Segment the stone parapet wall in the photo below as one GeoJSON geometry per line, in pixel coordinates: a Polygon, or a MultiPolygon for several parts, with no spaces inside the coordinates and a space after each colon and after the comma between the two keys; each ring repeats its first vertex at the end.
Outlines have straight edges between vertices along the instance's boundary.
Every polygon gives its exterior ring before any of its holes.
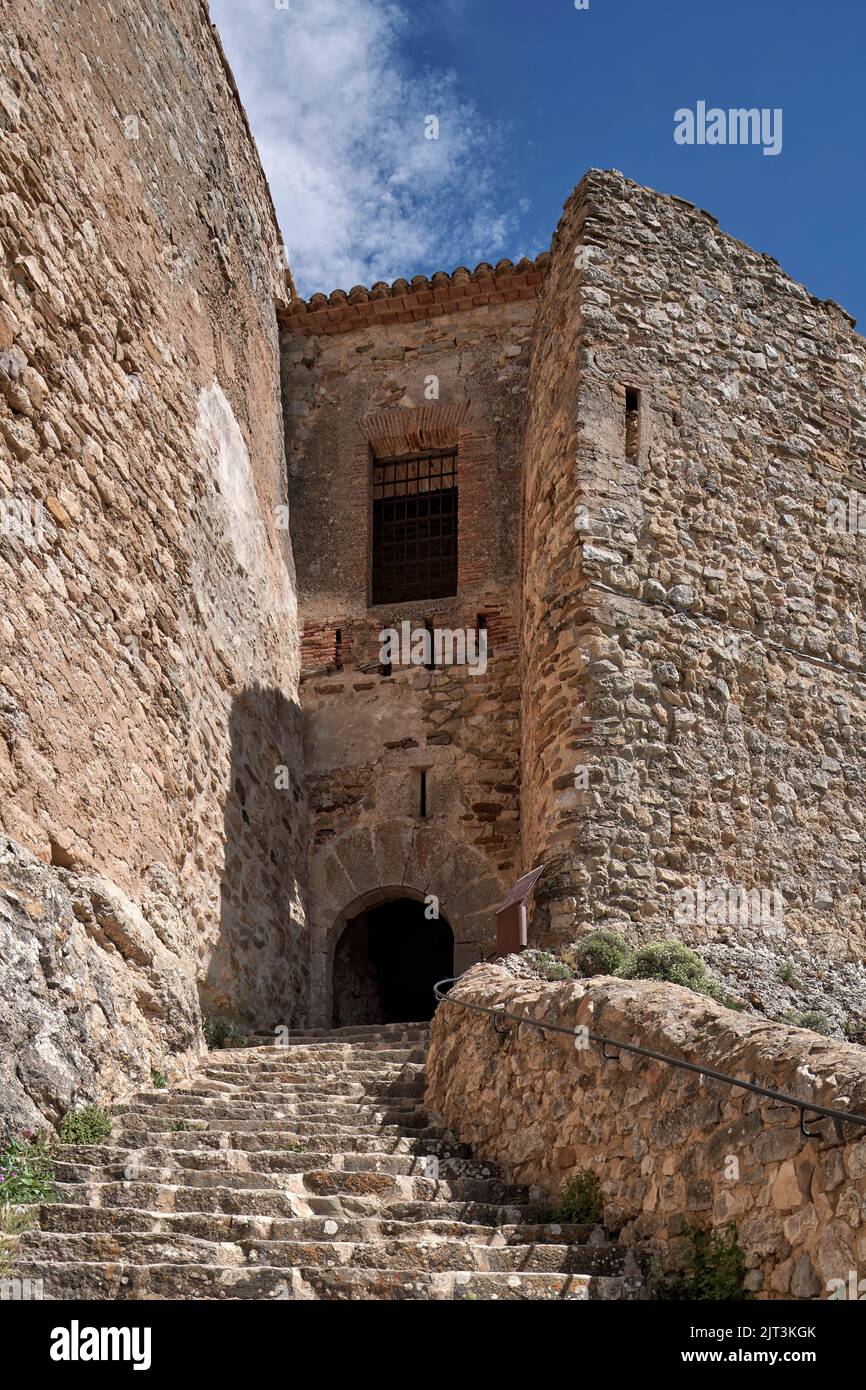
{"type": "Polygon", "coordinates": [[[503,1163],[517,1181],[535,1184],[554,1196],[578,1170],[592,1170],[601,1181],[606,1223],[620,1229],[623,1242],[662,1255],[691,1221],[708,1226],[734,1221],[748,1265],[747,1288],[765,1298],[827,1298],[839,1279],[848,1287],[851,1271],[866,1273],[866,1130],[847,1124],[838,1138],[831,1121],[808,1123],[822,1137],[803,1138],[797,1111],[742,1090],[624,1052],[606,1061],[598,1043],[578,1050],[574,1038],[505,1023],[500,1036],[491,1018],[460,1007],[460,999],[576,1029],[580,1026],[823,1105],[866,1115],[866,1049],[727,1010],[676,985],[601,977],[562,985],[517,978],[503,966],[478,965],[452,990],[451,1001],[440,1005],[432,1023],[426,1103],[480,1158],[503,1163]]]}

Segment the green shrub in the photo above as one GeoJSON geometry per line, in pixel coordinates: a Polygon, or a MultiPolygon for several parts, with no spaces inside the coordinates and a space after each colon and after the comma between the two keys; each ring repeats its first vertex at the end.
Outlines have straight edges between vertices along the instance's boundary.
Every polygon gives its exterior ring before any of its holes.
{"type": "Polygon", "coordinates": [[[563,1188],[556,1202],[551,1208],[550,1217],[551,1221],[561,1224],[594,1224],[601,1221],[603,1212],[603,1203],[600,1182],[596,1174],[589,1170],[578,1170],[563,1188]]]}
{"type": "Polygon", "coordinates": [[[59,1129],[60,1138],[63,1143],[89,1145],[99,1143],[110,1135],[112,1127],[112,1119],[108,1112],[102,1107],[95,1105],[90,1105],[71,1111],[64,1116],[59,1129]]]}
{"type": "Polygon", "coordinates": [[[167,1087],[168,1083],[167,1075],[163,1072],[156,1069],[151,1069],[151,1080],[152,1084],[155,1089],[163,1089],[167,1087]]]}
{"type": "Polygon", "coordinates": [[[20,1139],[9,1141],[0,1153],[0,1204],[6,1207],[43,1202],[50,1198],[53,1187],[53,1165],[50,1143],[46,1135],[28,1135],[20,1139]]]}
{"type": "Polygon", "coordinates": [[[843,1025],[843,1029],[846,1039],[851,1042],[863,1045],[866,1045],[866,1024],[863,1019],[857,1018],[852,1016],[847,1018],[843,1025]]]}
{"type": "Polygon", "coordinates": [[[559,960],[551,952],[540,950],[528,950],[524,954],[543,978],[549,981],[558,981],[569,980],[573,978],[573,973],[569,966],[559,960]]]}
{"type": "Polygon", "coordinates": [[[652,1278],[652,1284],[657,1297],[663,1300],[739,1301],[750,1299],[752,1295],[744,1287],[746,1268],[745,1254],[739,1244],[736,1228],[732,1221],[719,1228],[706,1228],[690,1223],[685,1231],[688,1248],[684,1265],[680,1270],[663,1274],[655,1271],[652,1278]]]}
{"type": "Polygon", "coordinates": [[[226,1015],[208,1010],[202,1010],[202,1022],[204,1037],[209,1049],[218,1049],[237,1048],[246,1046],[246,1039],[239,1031],[235,1022],[226,1015]]]}
{"type": "Polygon", "coordinates": [[[822,1012],[815,1010],[792,1013],[787,1016],[787,1020],[794,1025],[827,1036],[832,1036],[832,1024],[822,1012]]]}
{"type": "Polygon", "coordinates": [[[569,947],[569,956],[576,969],[586,976],[603,975],[617,975],[623,970],[630,958],[630,950],[624,939],[616,932],[606,929],[600,929],[591,932],[569,947]]]}
{"type": "Polygon", "coordinates": [[[639,947],[621,972],[623,978],[659,980],[677,984],[699,993],[718,999],[721,994],[720,988],[708,976],[703,962],[696,953],[679,941],[670,940],[651,942],[639,947]]]}
{"type": "Polygon", "coordinates": [[[779,973],[779,977],[782,983],[793,985],[796,983],[796,971],[794,965],[791,961],[786,961],[782,966],[779,973]]]}

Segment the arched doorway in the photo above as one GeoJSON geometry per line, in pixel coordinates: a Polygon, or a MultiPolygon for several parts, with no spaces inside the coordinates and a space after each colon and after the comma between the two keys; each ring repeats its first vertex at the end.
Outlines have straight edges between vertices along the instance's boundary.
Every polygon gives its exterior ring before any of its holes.
{"type": "Polygon", "coordinates": [[[334,950],[333,975],[333,1026],[418,1021],[431,1018],[435,1007],[433,984],[454,974],[454,941],[451,927],[441,915],[432,919],[425,916],[425,903],[406,897],[397,897],[361,911],[348,920],[334,950]]]}

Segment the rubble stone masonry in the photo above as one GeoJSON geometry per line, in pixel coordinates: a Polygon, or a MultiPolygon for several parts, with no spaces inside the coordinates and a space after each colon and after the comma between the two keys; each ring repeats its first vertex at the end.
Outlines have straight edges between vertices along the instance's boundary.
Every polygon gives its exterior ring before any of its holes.
{"type": "MultiPolygon", "coordinates": [[[[620,1233],[620,1241],[675,1267],[685,1251],[679,1244],[688,1223],[706,1226],[733,1222],[747,1263],[746,1290],[763,1298],[821,1299],[848,1296],[866,1257],[866,1133],[861,1127],[805,1116],[811,1139],[800,1133],[800,1111],[718,1081],[611,1048],[607,1059],[596,1041],[576,1049],[575,1038],[528,1025],[500,1022],[451,1002],[442,1005],[432,1024],[426,1101],[436,1115],[482,1159],[503,1163],[519,1182],[537,1185],[553,1199],[579,1171],[596,1174],[604,1198],[604,1225],[620,1233]]],[[[516,978],[503,966],[477,966],[452,990],[455,999],[631,1043],[824,1106],[866,1115],[866,1052],[859,1047],[732,1012],[675,985],[601,977],[563,985],[516,978]]]]}
{"type": "Polygon", "coordinates": [[[120,7],[94,1],[55,9],[37,4],[4,8],[0,62],[0,483],[0,823],[6,834],[0,854],[0,1112],[18,1123],[59,1115],[75,1101],[112,1095],[157,1067],[173,1073],[200,1045],[197,978],[211,998],[260,1026],[292,1022],[306,1010],[309,959],[304,932],[303,795],[296,691],[299,662],[291,548],[275,517],[285,498],[276,308],[289,294],[270,197],[206,6],[196,0],[156,0],[120,7]],[[275,791],[274,765],[291,767],[291,787],[275,791]]]}
{"type": "Polygon", "coordinates": [[[573,939],[575,922],[617,919],[635,937],[664,934],[750,942],[764,933],[779,952],[808,943],[838,960],[863,958],[864,695],[864,535],[832,527],[832,505],[866,487],[864,416],[866,345],[838,305],[818,301],[784,275],[776,262],[719,231],[713,218],[688,204],[640,188],[616,173],[591,171],[565,207],[542,290],[530,367],[525,451],[522,616],[522,862],[551,865],[538,890],[534,936],[548,942],[573,939]],[[702,883],[781,892],[782,922],[708,923],[674,929],[673,894],[702,883]]]}

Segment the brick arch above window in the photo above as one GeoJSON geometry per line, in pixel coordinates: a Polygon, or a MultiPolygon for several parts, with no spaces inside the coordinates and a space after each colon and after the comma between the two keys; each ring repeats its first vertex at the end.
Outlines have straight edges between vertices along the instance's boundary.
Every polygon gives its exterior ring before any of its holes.
{"type": "Polygon", "coordinates": [[[459,432],[465,425],[471,409],[471,401],[467,399],[457,403],[434,403],[421,407],[399,407],[366,416],[358,423],[376,457],[394,457],[416,452],[453,448],[457,446],[459,432]]]}

